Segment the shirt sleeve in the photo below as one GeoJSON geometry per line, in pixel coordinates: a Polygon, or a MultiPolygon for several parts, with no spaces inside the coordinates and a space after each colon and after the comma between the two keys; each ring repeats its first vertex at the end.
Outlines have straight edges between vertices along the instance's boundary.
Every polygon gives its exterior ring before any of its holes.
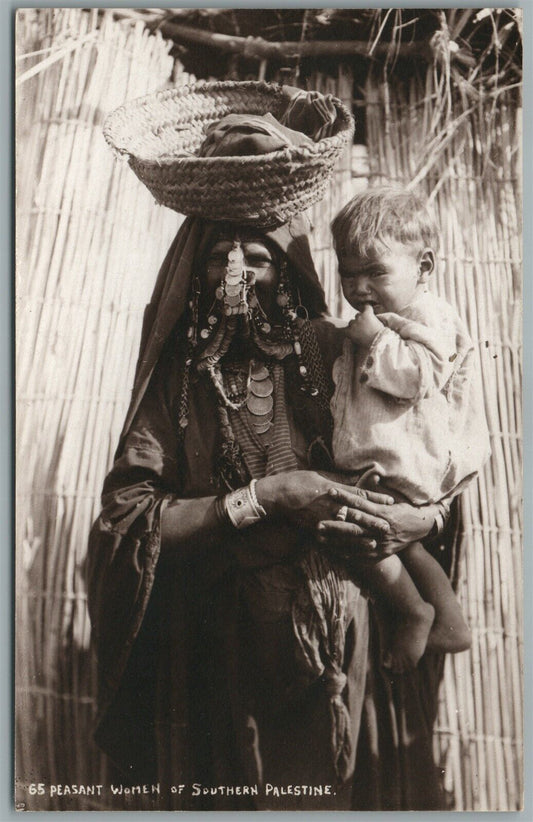
{"type": "Polygon", "coordinates": [[[117,455],[113,466],[104,483],[101,512],[91,529],[88,553],[88,602],[93,638],[98,658],[100,674],[106,690],[113,690],[123,674],[133,644],[142,624],[150,597],[160,552],[160,523],[162,511],[167,502],[179,493],[179,474],[176,461],[177,442],[165,386],[167,376],[156,372],[117,455]]]}
{"type": "Polygon", "coordinates": [[[367,382],[368,386],[381,391],[401,401],[416,403],[444,387],[452,374],[456,355],[453,343],[453,336],[446,327],[436,330],[389,312],[379,317],[385,325],[375,338],[362,365],[361,382],[367,382]]]}

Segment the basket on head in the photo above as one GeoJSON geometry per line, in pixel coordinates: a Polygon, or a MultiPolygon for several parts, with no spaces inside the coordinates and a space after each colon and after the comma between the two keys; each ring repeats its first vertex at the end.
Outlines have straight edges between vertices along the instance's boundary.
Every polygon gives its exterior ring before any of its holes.
{"type": "Polygon", "coordinates": [[[199,157],[197,153],[204,140],[207,128],[229,114],[263,115],[269,112],[279,120],[293,96],[285,87],[254,81],[244,82],[224,81],[199,83],[167,90],[126,103],[108,116],[104,125],[104,137],[118,154],[126,156],[131,167],[159,203],[185,215],[264,226],[283,223],[321,199],[336,162],[353,133],[353,120],[347,108],[337,99],[332,100],[337,116],[331,135],[305,146],[291,146],[262,155],[199,157]]]}

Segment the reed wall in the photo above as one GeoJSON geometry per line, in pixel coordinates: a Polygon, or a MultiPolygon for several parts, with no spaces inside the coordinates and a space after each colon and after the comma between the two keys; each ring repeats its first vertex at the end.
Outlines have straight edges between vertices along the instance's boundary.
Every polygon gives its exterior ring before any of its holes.
{"type": "MultiPolygon", "coordinates": [[[[129,22],[117,23],[109,12],[51,9],[17,12],[17,488],[17,606],[16,691],[17,803],[27,809],[104,809],[99,798],[31,797],[26,789],[31,782],[99,784],[108,781],[107,765],[91,741],[96,671],[90,654],[84,576],[87,534],[98,509],[101,484],[109,467],[129,400],[142,316],[159,265],[181,219],[158,206],[126,165],[115,162],[100,132],[105,114],[126,100],[165,86],[173,70],[168,43],[129,22]]],[[[332,312],[347,315],[337,283],[328,227],[334,214],[356,188],[380,178],[418,182],[430,196],[442,224],[444,245],[434,287],[459,307],[479,345],[494,456],[479,482],[463,495],[463,558],[459,592],[475,633],[473,651],[447,661],[435,745],[452,808],[514,810],[521,798],[521,738],[520,345],[520,244],[517,107],[503,95],[485,100],[466,115],[436,107],[431,88],[419,83],[386,85],[370,76],[365,88],[367,154],[353,171],[357,146],[346,152],[325,200],[312,211],[314,254],[332,312]]],[[[354,80],[342,65],[337,79],[313,76],[310,85],[352,103],[354,80]]]]}
{"type": "Polygon", "coordinates": [[[97,513],[102,480],[110,464],[129,400],[144,305],[148,301],[156,272],[181,218],[158,206],[125,164],[116,163],[102,135],[104,116],[127,99],[162,88],[173,72],[168,43],[158,36],[148,36],[142,24],[116,23],[109,12],[52,9],[17,12],[17,235],[16,352],[17,394],[16,453],[17,464],[16,508],[17,565],[16,698],[17,802],[29,809],[101,808],[101,800],[30,796],[28,783],[98,784],[106,781],[106,765],[90,739],[94,713],[95,671],[90,653],[84,570],[88,530],[97,513]]]}
{"type": "Polygon", "coordinates": [[[425,77],[406,81],[369,75],[365,89],[370,181],[398,181],[421,188],[427,194],[442,231],[440,255],[433,288],[455,306],[466,321],[479,352],[486,412],[490,431],[492,456],[481,476],[461,495],[462,519],[461,558],[459,564],[459,596],[473,633],[472,652],[447,657],[435,738],[435,755],[443,771],[450,807],[456,810],[516,810],[522,806],[522,677],[523,665],[522,622],[521,419],[521,114],[515,90],[494,88],[494,92],[462,98],[439,86],[431,70],[425,77]]]}

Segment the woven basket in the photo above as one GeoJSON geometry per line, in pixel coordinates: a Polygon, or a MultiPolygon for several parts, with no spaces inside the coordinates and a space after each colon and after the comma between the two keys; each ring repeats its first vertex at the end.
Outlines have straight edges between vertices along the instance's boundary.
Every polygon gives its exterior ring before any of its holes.
{"type": "Polygon", "coordinates": [[[282,87],[261,82],[238,82],[228,81],[197,84],[168,90],[129,102],[108,116],[104,125],[104,136],[115,152],[127,158],[131,168],[152,193],[157,202],[185,215],[265,226],[285,222],[293,215],[308,208],[322,197],[336,161],[353,133],[353,120],[347,108],[338,100],[332,100],[338,113],[334,134],[309,146],[291,147],[262,155],[222,157],[197,157],[196,153],[204,140],[206,128],[230,113],[262,115],[270,112],[278,118],[286,108],[291,96],[282,87]]]}

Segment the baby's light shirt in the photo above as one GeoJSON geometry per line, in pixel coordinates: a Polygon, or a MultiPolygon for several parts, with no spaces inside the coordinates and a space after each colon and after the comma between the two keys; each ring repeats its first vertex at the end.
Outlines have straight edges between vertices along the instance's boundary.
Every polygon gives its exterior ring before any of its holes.
{"type": "Polygon", "coordinates": [[[334,422],[333,451],[336,465],[343,470],[361,472],[374,468],[387,486],[402,493],[414,504],[436,502],[458,492],[479,471],[489,454],[488,435],[475,348],[463,322],[450,304],[429,292],[421,292],[401,314],[385,313],[378,316],[383,325],[369,349],[357,348],[348,338],[344,342],[343,353],[334,363],[333,376],[336,388],[331,403],[334,422]]]}

